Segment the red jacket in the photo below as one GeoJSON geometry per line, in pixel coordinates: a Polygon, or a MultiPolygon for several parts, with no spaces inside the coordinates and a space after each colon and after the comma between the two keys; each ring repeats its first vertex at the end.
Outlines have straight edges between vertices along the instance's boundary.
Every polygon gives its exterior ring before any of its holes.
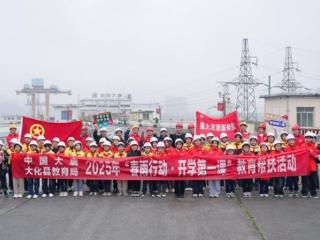
{"type": "Polygon", "coordinates": [[[209,154],[211,155],[220,156],[218,155],[223,155],[223,151],[219,148],[211,148],[209,154]]]}
{"type": "Polygon", "coordinates": [[[251,135],[251,133],[249,132],[241,132],[242,136],[244,140],[248,140],[251,135]]]}
{"type": "Polygon", "coordinates": [[[316,172],[317,170],[317,165],[316,161],[317,157],[317,153],[318,151],[316,145],[307,143],[306,143],[301,146],[303,148],[309,149],[308,150],[310,151],[309,158],[309,170],[312,172],[316,172]]]}
{"type": "Polygon", "coordinates": [[[300,147],[299,147],[296,145],[292,146],[288,145],[287,146],[284,150],[284,152],[288,152],[298,150],[302,148],[300,147]]]}
{"type": "Polygon", "coordinates": [[[297,146],[301,146],[305,143],[304,138],[304,136],[300,134],[299,135],[295,135],[295,140],[297,141],[295,141],[297,146]]]}
{"type": "Polygon", "coordinates": [[[9,133],[6,138],[6,140],[8,148],[10,147],[10,141],[15,138],[18,140],[19,140],[19,135],[17,133],[13,134],[9,133]]]}
{"type": "Polygon", "coordinates": [[[141,146],[142,144],[142,139],[140,135],[138,134],[133,134],[133,133],[128,136],[131,137],[135,139],[136,142],[137,140],[138,145],[141,146]]]}
{"type": "Polygon", "coordinates": [[[204,155],[208,153],[204,147],[204,146],[199,147],[193,146],[194,147],[190,148],[189,153],[191,155],[204,155]]]}
{"type": "Polygon", "coordinates": [[[179,149],[175,149],[172,151],[172,155],[177,156],[184,156],[188,154],[187,150],[186,152],[183,148],[179,149]]]}
{"type": "Polygon", "coordinates": [[[168,147],[164,149],[166,150],[165,151],[167,155],[173,155],[175,153],[176,149],[172,147],[168,147]]]}
{"type": "Polygon", "coordinates": [[[259,144],[263,142],[267,142],[267,133],[265,133],[262,135],[258,134],[257,139],[258,137],[258,142],[259,144]]]}
{"type": "Polygon", "coordinates": [[[144,143],[149,142],[150,142],[152,137],[154,137],[152,135],[150,136],[146,135],[148,136],[145,136],[144,141],[144,143]]]}

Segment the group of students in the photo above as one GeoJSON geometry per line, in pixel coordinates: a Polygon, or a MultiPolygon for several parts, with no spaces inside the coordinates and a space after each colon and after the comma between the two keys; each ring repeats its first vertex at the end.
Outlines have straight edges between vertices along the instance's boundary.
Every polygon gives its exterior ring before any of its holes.
{"type": "Polygon", "coordinates": [[[260,197],[269,197],[269,189],[273,189],[274,197],[281,199],[284,195],[284,189],[288,188],[290,197],[299,197],[299,176],[291,177],[283,177],[235,180],[214,180],[204,181],[200,180],[184,181],[153,181],[97,180],[35,179],[12,178],[11,165],[11,154],[20,152],[31,153],[52,154],[70,156],[102,158],[120,158],[138,156],[157,156],[164,157],[168,156],[201,155],[211,154],[216,155],[238,155],[245,156],[278,154],[284,152],[304,148],[309,150],[309,165],[310,175],[301,177],[302,186],[300,195],[305,198],[309,195],[314,198],[318,198],[319,180],[317,171],[318,157],[318,150],[316,144],[316,135],[310,131],[301,136],[299,125],[295,124],[292,128],[292,135],[285,132],[281,133],[280,139],[276,139],[274,133],[266,133],[266,127],[264,123],[259,124],[257,135],[252,135],[247,130],[247,125],[244,121],[240,125],[240,132],[235,133],[232,141],[228,139],[228,135],[222,132],[218,138],[211,133],[204,135],[194,135],[194,124],[188,124],[188,132],[184,134],[182,123],[176,123],[176,133],[170,134],[166,128],[161,129],[158,137],[153,128],[146,128],[146,135],[140,133],[140,127],[136,125],[132,127],[130,132],[124,133],[122,129],[116,129],[112,138],[108,139],[106,127],[100,129],[96,127],[93,133],[93,137],[89,137],[87,128],[83,126],[80,138],[69,137],[65,143],[57,138],[49,140],[40,135],[35,141],[30,134],[23,135],[22,144],[18,139],[15,126],[10,126],[10,133],[7,138],[8,148],[4,149],[4,143],[0,140],[0,172],[1,188],[4,194],[8,196],[6,175],[9,174],[9,185],[13,192],[13,198],[23,197],[26,190],[26,198],[38,198],[41,189],[41,197],[53,197],[57,194],[62,197],[68,196],[68,192],[73,191],[73,196],[80,197],[84,195],[84,183],[89,187],[89,196],[97,196],[100,192],[104,196],[115,194],[122,196],[145,197],[148,188],[152,197],[165,197],[171,190],[177,198],[182,198],[186,189],[192,188],[193,197],[204,197],[204,186],[208,185],[210,198],[219,198],[223,184],[228,198],[234,198],[236,186],[242,187],[243,197],[251,197],[254,189],[258,189],[260,197]]]}

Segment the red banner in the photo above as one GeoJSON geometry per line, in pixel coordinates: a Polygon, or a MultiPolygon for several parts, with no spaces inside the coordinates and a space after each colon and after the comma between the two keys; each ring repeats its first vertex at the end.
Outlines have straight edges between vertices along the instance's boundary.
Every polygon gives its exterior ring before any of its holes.
{"type": "Polygon", "coordinates": [[[221,118],[213,118],[202,113],[198,112],[196,112],[196,134],[206,134],[210,132],[214,134],[215,136],[219,137],[221,132],[222,133],[226,133],[227,134],[229,139],[233,139],[234,137],[234,133],[239,131],[239,125],[238,116],[237,112],[233,112],[221,118]]]}
{"type": "Polygon", "coordinates": [[[82,123],[81,121],[68,122],[64,123],[60,123],[48,122],[34,119],[23,116],[22,119],[22,123],[21,134],[22,138],[26,133],[30,133],[32,137],[36,139],[37,137],[41,135],[45,136],[45,138],[51,140],[55,137],[57,137],[62,141],[66,141],[68,137],[72,136],[76,138],[76,139],[80,137],[80,134],[82,123]]]}
{"type": "Polygon", "coordinates": [[[128,180],[183,180],[228,179],[264,178],[286,176],[301,176],[309,174],[309,152],[303,149],[295,151],[276,155],[247,157],[239,156],[218,156],[214,155],[200,156],[172,156],[164,158],[146,157],[114,158],[106,159],[100,158],[71,157],[59,155],[27,154],[25,153],[13,154],[12,167],[13,177],[30,178],[76,179],[105,179],[128,180]]]}

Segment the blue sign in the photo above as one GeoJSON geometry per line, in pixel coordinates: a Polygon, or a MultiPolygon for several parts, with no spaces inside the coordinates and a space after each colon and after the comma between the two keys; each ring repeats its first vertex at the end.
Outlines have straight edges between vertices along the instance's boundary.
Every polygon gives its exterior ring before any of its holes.
{"type": "Polygon", "coordinates": [[[269,120],[269,125],[271,126],[283,128],[286,127],[286,123],[283,121],[273,120],[269,120]]]}

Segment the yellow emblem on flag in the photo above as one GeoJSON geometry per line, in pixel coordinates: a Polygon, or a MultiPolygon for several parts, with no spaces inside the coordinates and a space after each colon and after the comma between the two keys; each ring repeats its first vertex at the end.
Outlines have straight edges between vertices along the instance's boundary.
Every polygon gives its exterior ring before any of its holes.
{"type": "Polygon", "coordinates": [[[32,137],[36,138],[42,135],[43,137],[45,133],[45,130],[43,126],[39,124],[34,124],[30,127],[29,131],[32,136],[32,137]]]}

